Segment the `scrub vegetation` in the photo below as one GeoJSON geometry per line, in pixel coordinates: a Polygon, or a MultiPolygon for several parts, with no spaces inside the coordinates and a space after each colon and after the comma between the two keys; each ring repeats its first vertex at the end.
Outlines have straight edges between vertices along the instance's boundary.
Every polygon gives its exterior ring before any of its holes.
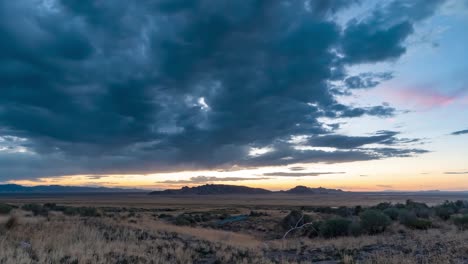
{"type": "Polygon", "coordinates": [[[225,263],[447,263],[468,263],[468,202],[459,200],[430,206],[424,203],[408,200],[403,203],[382,202],[371,206],[343,206],[339,207],[317,206],[252,206],[164,208],[128,207],[89,207],[50,203],[0,204],[0,263],[225,263]]]}

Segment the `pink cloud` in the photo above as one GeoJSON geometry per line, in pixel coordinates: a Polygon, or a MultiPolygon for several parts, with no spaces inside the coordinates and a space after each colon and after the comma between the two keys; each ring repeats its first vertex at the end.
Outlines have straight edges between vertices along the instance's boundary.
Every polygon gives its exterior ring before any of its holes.
{"type": "Polygon", "coordinates": [[[450,105],[456,101],[460,101],[462,102],[467,101],[468,103],[468,98],[463,96],[462,94],[465,90],[459,90],[454,92],[446,93],[441,92],[431,88],[432,87],[401,88],[397,89],[388,87],[383,92],[389,96],[398,103],[404,104],[405,106],[411,105],[417,108],[428,109],[450,105]]]}

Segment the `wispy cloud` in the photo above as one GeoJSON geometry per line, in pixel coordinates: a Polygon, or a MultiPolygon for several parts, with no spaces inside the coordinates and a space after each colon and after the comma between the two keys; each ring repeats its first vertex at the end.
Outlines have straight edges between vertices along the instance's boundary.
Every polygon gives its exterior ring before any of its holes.
{"type": "Polygon", "coordinates": [[[468,174],[468,171],[464,171],[460,172],[444,172],[444,174],[459,175],[468,174]]]}
{"type": "Polygon", "coordinates": [[[462,95],[466,92],[465,89],[460,89],[455,91],[449,92],[442,92],[435,89],[429,86],[430,87],[416,87],[396,89],[386,89],[385,93],[387,93],[395,99],[395,100],[406,103],[410,103],[419,108],[426,109],[432,109],[432,108],[445,106],[453,103],[463,97],[462,95]]]}
{"type": "Polygon", "coordinates": [[[290,167],[289,170],[292,171],[302,171],[307,169],[304,167],[296,166],[294,167],[290,167]]]}
{"type": "Polygon", "coordinates": [[[380,184],[382,185],[376,185],[376,187],[387,188],[393,188],[393,186],[391,185],[386,185],[380,184]]]}
{"type": "Polygon", "coordinates": [[[343,174],[346,172],[271,172],[269,173],[264,173],[261,175],[266,176],[286,177],[299,177],[316,176],[332,174],[343,174]]]}
{"type": "Polygon", "coordinates": [[[104,175],[89,175],[87,176],[86,177],[86,178],[92,180],[96,180],[108,177],[110,176],[104,175]]]}
{"type": "Polygon", "coordinates": [[[259,180],[266,180],[271,178],[265,177],[227,177],[205,176],[194,176],[196,177],[192,177],[187,180],[169,180],[157,182],[155,183],[176,184],[199,184],[213,182],[219,182],[238,181],[259,180]]]}
{"type": "Polygon", "coordinates": [[[468,134],[468,129],[464,129],[466,130],[462,130],[456,131],[451,133],[451,135],[459,135],[468,134]]]}

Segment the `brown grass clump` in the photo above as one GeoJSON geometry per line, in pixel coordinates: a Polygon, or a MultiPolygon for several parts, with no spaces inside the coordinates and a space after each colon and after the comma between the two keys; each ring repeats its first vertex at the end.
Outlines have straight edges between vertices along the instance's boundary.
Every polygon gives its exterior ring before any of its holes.
{"type": "Polygon", "coordinates": [[[18,223],[18,219],[17,216],[13,215],[12,216],[11,215],[7,221],[6,221],[4,225],[7,230],[13,229],[18,223]]]}

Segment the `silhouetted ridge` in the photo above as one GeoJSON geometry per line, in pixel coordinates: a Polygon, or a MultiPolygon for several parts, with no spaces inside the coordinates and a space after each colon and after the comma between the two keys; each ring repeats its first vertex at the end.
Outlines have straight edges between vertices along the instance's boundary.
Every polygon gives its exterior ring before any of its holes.
{"type": "Polygon", "coordinates": [[[169,189],[162,191],[154,191],[149,194],[156,195],[215,195],[238,194],[264,194],[271,193],[271,191],[264,189],[258,188],[254,188],[243,186],[230,185],[214,184],[208,184],[195,187],[189,187],[185,186],[180,189],[169,189]]]}
{"type": "Polygon", "coordinates": [[[320,187],[316,188],[312,188],[304,186],[297,186],[287,191],[283,191],[283,193],[296,194],[322,194],[337,193],[341,193],[344,192],[340,189],[329,189],[320,187]]]}

